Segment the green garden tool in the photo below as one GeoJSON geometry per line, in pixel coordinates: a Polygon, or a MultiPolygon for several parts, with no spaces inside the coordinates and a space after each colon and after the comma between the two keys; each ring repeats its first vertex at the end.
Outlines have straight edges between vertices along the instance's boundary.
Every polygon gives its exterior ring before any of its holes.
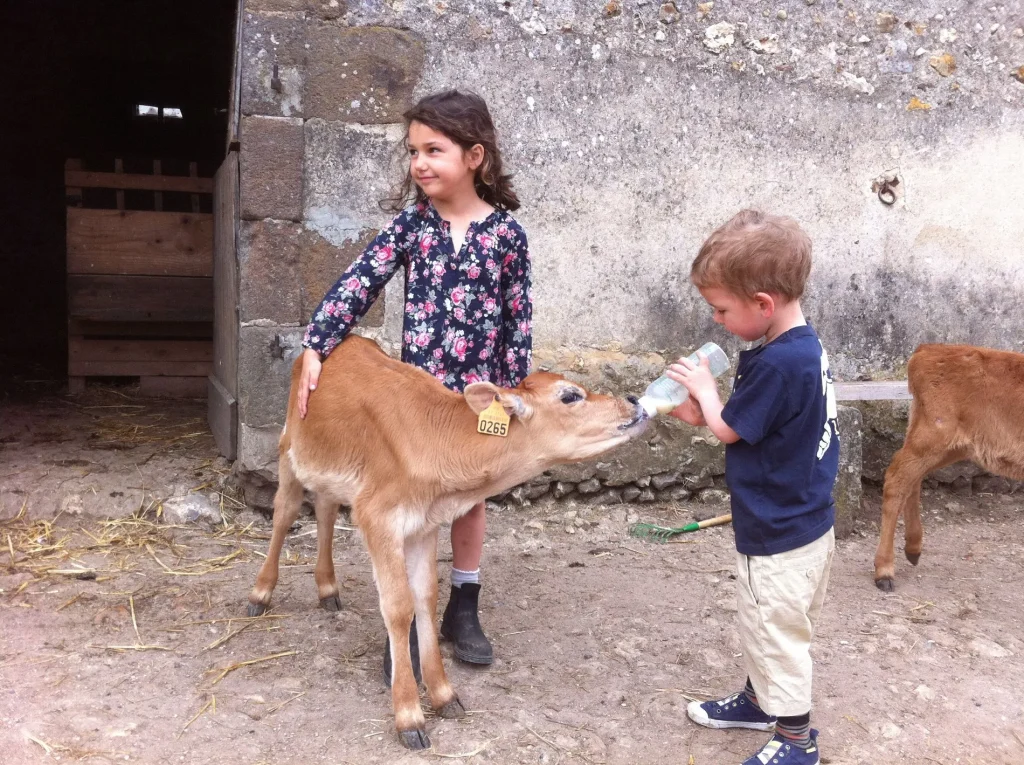
{"type": "Polygon", "coordinates": [[[666,542],[678,535],[714,526],[727,524],[732,522],[732,514],[726,514],[697,522],[691,523],[681,527],[672,528],[648,523],[637,523],[632,525],[629,530],[630,535],[637,538],[659,542],[666,542]]]}

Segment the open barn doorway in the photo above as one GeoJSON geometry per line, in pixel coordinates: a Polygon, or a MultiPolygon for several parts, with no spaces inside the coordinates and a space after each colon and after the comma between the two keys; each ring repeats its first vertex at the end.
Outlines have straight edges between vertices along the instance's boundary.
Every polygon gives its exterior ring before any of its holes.
{"type": "Polygon", "coordinates": [[[33,391],[81,390],[94,383],[139,385],[143,392],[204,395],[213,362],[214,176],[228,154],[238,0],[11,0],[0,7],[0,28],[5,29],[5,79],[10,93],[0,127],[0,264],[0,395],[32,395],[33,391]]]}

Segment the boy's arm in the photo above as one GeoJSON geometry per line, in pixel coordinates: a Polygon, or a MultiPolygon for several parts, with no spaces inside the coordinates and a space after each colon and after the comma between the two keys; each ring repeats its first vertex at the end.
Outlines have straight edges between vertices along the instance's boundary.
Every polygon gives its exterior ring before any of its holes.
{"type": "MultiPolygon", "coordinates": [[[[691,398],[699,407],[703,423],[680,417],[692,425],[705,424],[722,443],[731,444],[740,440],[740,436],[722,419],[723,404],[720,398],[715,380],[710,371],[708,359],[702,356],[700,366],[695,365],[685,357],[680,359],[667,370],[667,375],[687,388],[691,398]]],[[[673,414],[685,408],[685,404],[676,410],[673,414]]]]}
{"type": "Polygon", "coordinates": [[[529,372],[532,360],[532,309],[531,286],[531,263],[526,235],[521,228],[516,227],[510,249],[503,261],[501,276],[502,304],[502,351],[504,355],[499,361],[500,379],[498,383],[507,387],[516,387],[529,372]]]}
{"type": "Polygon", "coordinates": [[[406,258],[406,253],[414,235],[408,215],[403,212],[375,237],[360,256],[345,271],[320,303],[306,329],[302,345],[317,352],[323,359],[342,342],[354,326],[368,311],[383,288],[406,258]]]}

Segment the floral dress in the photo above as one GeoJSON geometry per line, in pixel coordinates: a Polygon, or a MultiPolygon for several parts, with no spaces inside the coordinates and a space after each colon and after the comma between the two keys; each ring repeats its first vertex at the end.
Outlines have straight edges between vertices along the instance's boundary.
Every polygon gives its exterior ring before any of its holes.
{"type": "Polygon", "coordinates": [[[403,210],[374,240],[328,292],[306,329],[303,345],[327,357],[365,313],[400,266],[405,270],[406,284],[402,360],[430,372],[447,387],[458,392],[471,382],[488,381],[504,387],[515,387],[530,370],[532,343],[531,265],[525,232],[507,211],[496,210],[483,220],[470,223],[462,249],[456,254],[447,221],[443,221],[431,203],[418,203],[403,210]]]}

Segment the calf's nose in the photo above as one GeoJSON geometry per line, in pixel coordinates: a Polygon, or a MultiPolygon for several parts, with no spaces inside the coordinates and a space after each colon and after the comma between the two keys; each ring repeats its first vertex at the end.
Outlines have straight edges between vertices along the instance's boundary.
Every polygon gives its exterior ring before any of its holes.
{"type": "Polygon", "coordinates": [[[639,404],[639,400],[636,396],[630,395],[629,395],[625,397],[627,401],[635,406],[639,404]]]}

